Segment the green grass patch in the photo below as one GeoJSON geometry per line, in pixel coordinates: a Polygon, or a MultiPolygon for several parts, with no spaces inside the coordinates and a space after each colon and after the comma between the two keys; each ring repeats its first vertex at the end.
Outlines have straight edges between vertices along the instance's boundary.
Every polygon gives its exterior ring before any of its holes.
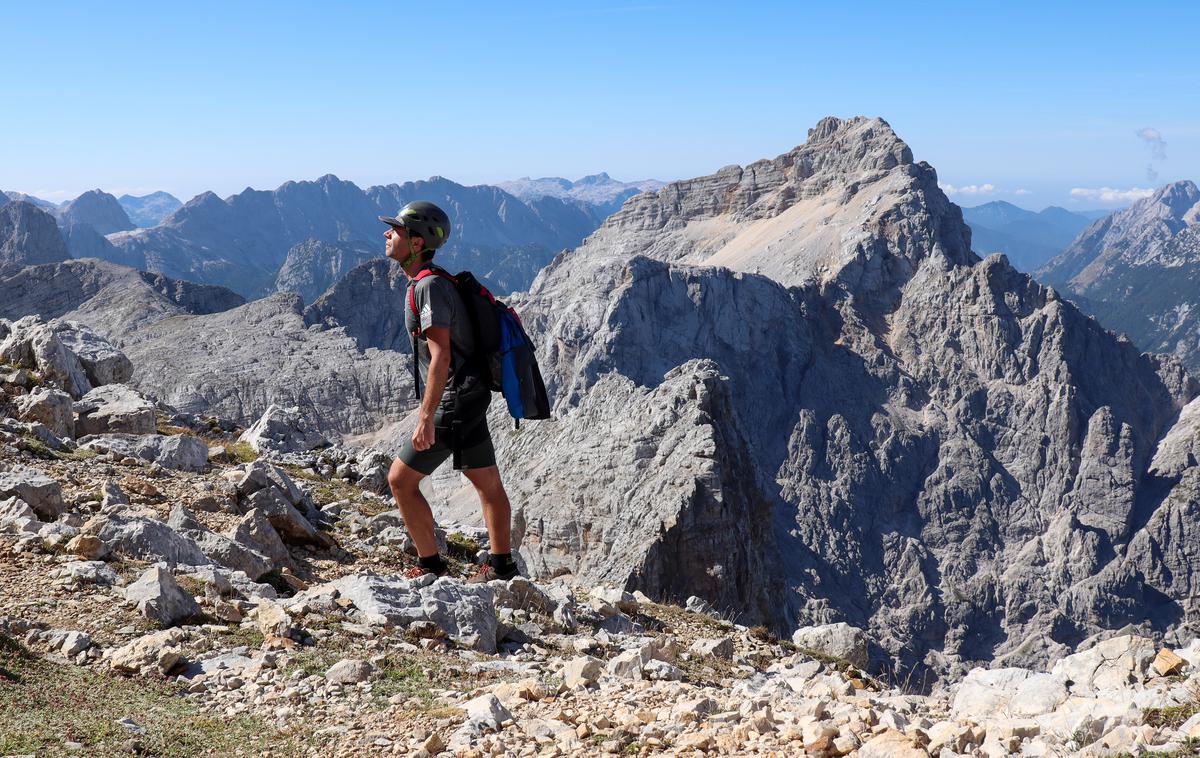
{"type": "Polygon", "coordinates": [[[222,443],[227,453],[235,463],[239,464],[252,462],[258,459],[259,455],[248,443],[242,442],[235,442],[231,443],[222,443]]]}
{"type": "Polygon", "coordinates": [[[476,556],[483,546],[475,540],[466,536],[459,532],[453,532],[447,536],[447,549],[449,554],[469,563],[474,563],[476,556]]]}
{"type": "Polygon", "coordinates": [[[396,655],[385,659],[380,666],[380,676],[372,692],[378,700],[384,700],[399,694],[407,698],[416,698],[420,700],[424,709],[434,708],[435,699],[431,691],[434,687],[445,688],[446,684],[441,681],[443,667],[438,661],[420,657],[396,655]]]}
{"type": "Polygon", "coordinates": [[[38,458],[46,460],[83,461],[96,457],[99,453],[95,450],[79,448],[72,451],[57,451],[50,448],[34,435],[26,433],[22,435],[19,447],[38,458]]]}
{"type": "Polygon", "coordinates": [[[261,719],[250,716],[227,718],[201,714],[196,704],[183,696],[180,686],[166,681],[128,679],[73,666],[55,664],[35,657],[13,639],[0,634],[0,754],[66,755],[65,741],[83,743],[82,755],[127,755],[135,742],[143,754],[162,756],[222,756],[238,754],[258,754],[266,750],[280,756],[302,755],[303,744],[296,737],[280,733],[261,719]],[[128,718],[146,731],[138,735],[116,722],[128,718]]]}

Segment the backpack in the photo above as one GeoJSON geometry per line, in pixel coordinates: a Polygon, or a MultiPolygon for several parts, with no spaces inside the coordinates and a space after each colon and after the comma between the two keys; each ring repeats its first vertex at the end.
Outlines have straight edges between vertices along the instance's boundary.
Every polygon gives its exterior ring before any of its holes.
{"type": "Polygon", "coordinates": [[[497,299],[467,270],[453,276],[441,269],[427,268],[418,273],[407,294],[416,325],[412,334],[413,346],[416,399],[421,400],[419,369],[417,357],[417,339],[420,335],[420,319],[415,300],[415,284],[427,276],[440,276],[454,284],[464,304],[475,339],[475,354],[471,357],[476,363],[481,380],[492,391],[502,393],[517,429],[521,419],[538,420],[550,418],[549,402],[532,343],[514,310],[497,299]]]}

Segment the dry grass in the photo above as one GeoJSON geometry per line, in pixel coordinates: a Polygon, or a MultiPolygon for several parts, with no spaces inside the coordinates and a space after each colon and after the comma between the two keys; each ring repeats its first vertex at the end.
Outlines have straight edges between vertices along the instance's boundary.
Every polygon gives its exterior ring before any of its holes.
{"type": "Polygon", "coordinates": [[[82,743],[81,755],[116,755],[137,752],[159,756],[227,756],[243,750],[256,754],[268,749],[276,756],[301,755],[302,740],[281,733],[259,719],[247,716],[228,719],[202,714],[194,703],[183,696],[179,686],[167,682],[117,677],[74,666],[55,664],[38,658],[13,639],[0,634],[0,754],[68,755],[67,741],[82,743]],[[140,734],[117,723],[127,718],[143,730],[140,734]]]}

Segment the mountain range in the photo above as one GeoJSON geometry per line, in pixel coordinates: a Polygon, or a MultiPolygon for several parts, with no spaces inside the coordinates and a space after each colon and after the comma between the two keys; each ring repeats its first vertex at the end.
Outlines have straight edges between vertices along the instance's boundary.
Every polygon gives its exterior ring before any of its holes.
{"type": "Polygon", "coordinates": [[[1040,279],[1060,289],[1109,328],[1126,334],[1142,349],[1176,355],[1194,371],[1200,372],[1200,190],[1193,181],[1178,181],[1159,189],[1155,194],[1090,225],[1068,248],[1037,272],[1040,279]]]}
{"type": "Polygon", "coordinates": [[[983,255],[998,252],[1005,253],[1015,267],[1022,271],[1031,273],[1057,255],[1073,242],[1076,236],[1099,216],[1107,215],[1108,211],[1090,212],[1074,212],[1055,206],[1048,207],[1039,212],[1028,211],[1005,201],[994,201],[979,206],[962,208],[964,219],[971,228],[973,249],[983,255]]]}

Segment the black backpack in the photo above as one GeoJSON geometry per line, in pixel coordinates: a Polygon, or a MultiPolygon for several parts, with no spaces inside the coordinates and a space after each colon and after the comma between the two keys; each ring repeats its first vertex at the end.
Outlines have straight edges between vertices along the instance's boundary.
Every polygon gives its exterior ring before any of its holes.
{"type": "Polygon", "coordinates": [[[414,294],[416,283],[427,276],[436,275],[453,282],[465,306],[475,338],[475,353],[472,359],[476,361],[481,379],[489,389],[503,394],[516,427],[522,419],[541,420],[550,418],[549,402],[532,343],[514,310],[497,299],[467,270],[453,276],[441,269],[427,268],[417,274],[407,296],[417,325],[413,332],[414,377],[417,400],[421,399],[419,368],[417,360],[417,339],[420,335],[420,319],[414,294]]]}

